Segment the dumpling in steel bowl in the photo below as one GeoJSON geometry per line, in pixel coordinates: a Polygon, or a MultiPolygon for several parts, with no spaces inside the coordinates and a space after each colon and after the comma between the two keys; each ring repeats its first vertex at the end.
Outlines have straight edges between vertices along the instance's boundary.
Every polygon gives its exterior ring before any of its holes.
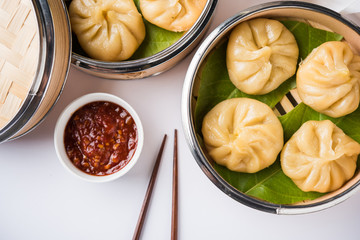
{"type": "Polygon", "coordinates": [[[233,171],[252,173],[259,171],[269,166],[274,163],[283,146],[283,130],[282,125],[269,106],[257,100],[246,98],[233,98],[221,102],[208,112],[204,118],[202,126],[202,132],[206,148],[212,159],[217,163],[224,166],[233,171]]]}
{"type": "Polygon", "coordinates": [[[302,190],[306,192],[311,191],[315,191],[323,193],[335,190],[339,188],[348,180],[353,176],[356,169],[357,158],[360,152],[360,144],[345,134],[342,130],[329,120],[321,121],[308,121],[304,123],[285,145],[281,154],[281,166],[284,173],[293,180],[294,183],[302,190]]]}
{"type": "Polygon", "coordinates": [[[70,5],[69,10],[72,29],[76,35],[80,44],[83,49],[91,58],[107,61],[119,61],[129,59],[140,45],[145,37],[145,26],[141,14],[138,12],[133,0],[73,0],[70,5]]]}
{"type": "Polygon", "coordinates": [[[294,36],[284,25],[276,20],[260,18],[240,23],[232,30],[227,47],[226,62],[229,75],[231,81],[237,88],[246,93],[260,95],[268,93],[276,88],[285,81],[295,74],[299,52],[298,46],[294,36]]]}
{"type": "Polygon", "coordinates": [[[206,4],[207,0],[140,0],[140,8],[143,15],[146,20],[157,26],[173,32],[180,32],[189,30],[197,20],[201,14],[206,4]]]}
{"type": "Polygon", "coordinates": [[[332,117],[340,117],[348,114],[356,110],[359,105],[360,85],[360,56],[354,54],[347,43],[343,42],[332,41],[324,43],[312,51],[310,55],[303,61],[298,70],[296,82],[299,95],[303,102],[315,110],[332,117]]]}

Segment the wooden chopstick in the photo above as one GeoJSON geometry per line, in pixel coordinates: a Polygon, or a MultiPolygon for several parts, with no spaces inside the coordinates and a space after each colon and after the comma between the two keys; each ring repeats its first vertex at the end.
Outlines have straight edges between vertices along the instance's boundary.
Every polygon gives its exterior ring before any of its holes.
{"type": "Polygon", "coordinates": [[[155,163],[153,169],[151,177],[148,186],[143,203],[142,207],[137,224],[136,228],[134,233],[133,240],[138,240],[140,237],[145,218],[150,200],[155,181],[156,181],[157,174],[159,167],[164,147],[166,140],[167,136],[165,133],[162,143],[155,163]]]}
{"type": "Polygon", "coordinates": [[[178,157],[177,136],[177,131],[175,128],[174,135],[174,143],[173,164],[173,179],[172,200],[172,210],[171,229],[171,240],[177,240],[178,230],[178,157]]]}

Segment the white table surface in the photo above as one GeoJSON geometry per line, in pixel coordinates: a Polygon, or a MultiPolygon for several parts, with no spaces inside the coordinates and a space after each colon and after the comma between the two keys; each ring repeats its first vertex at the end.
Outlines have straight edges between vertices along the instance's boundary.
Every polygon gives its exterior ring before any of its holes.
{"type": "MultiPolygon", "coordinates": [[[[108,239],[131,239],[141,207],[152,169],[161,140],[165,133],[169,135],[142,235],[142,239],[170,239],[173,133],[176,127],[179,131],[179,239],[321,239],[359,239],[360,207],[360,192],[356,194],[344,202],[327,210],[306,215],[288,216],[279,216],[258,211],[245,206],[225,195],[206,177],[197,164],[188,147],[183,134],[180,109],[182,86],[184,77],[193,53],[174,68],[161,75],[142,80],[126,81],[105,80],[87,75],[71,67],[67,83],[59,101],[43,123],[24,137],[0,145],[0,239],[8,240],[19,239],[53,240],[76,239],[108,239]],[[123,177],[113,182],[100,184],[88,183],[73,176],[63,168],[56,156],[53,144],[53,132],[56,120],[66,105],[76,98],[85,94],[98,91],[115,94],[126,100],[136,109],[144,125],[145,139],[143,151],[139,160],[133,169],[123,177]]],[[[219,0],[216,12],[210,30],[232,15],[243,9],[267,1],[219,0]]],[[[344,0],[319,0],[310,2],[322,4],[335,10],[342,10],[350,1],[344,0]]]]}

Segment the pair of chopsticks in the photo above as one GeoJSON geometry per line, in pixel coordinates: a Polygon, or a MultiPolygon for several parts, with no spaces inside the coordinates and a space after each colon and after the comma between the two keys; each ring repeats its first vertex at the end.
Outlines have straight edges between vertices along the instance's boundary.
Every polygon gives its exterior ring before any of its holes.
{"type": "MultiPolygon", "coordinates": [[[[144,200],[135,231],[134,233],[133,240],[138,240],[140,237],[142,229],[146,215],[152,192],[157,176],[157,174],[159,167],[163,151],[167,137],[167,135],[165,134],[158,154],[156,159],[148,186],[145,196],[144,200]]],[[[174,143],[173,166],[173,177],[172,200],[172,207],[171,230],[171,240],[177,240],[177,236],[178,228],[177,229],[178,221],[178,163],[178,159],[177,154],[178,156],[177,145],[177,131],[175,128],[174,135],[174,143]]]]}

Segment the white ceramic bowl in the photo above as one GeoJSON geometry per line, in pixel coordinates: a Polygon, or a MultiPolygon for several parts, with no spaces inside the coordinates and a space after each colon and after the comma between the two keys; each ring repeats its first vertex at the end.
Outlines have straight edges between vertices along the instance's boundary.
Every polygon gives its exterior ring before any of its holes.
{"type": "Polygon", "coordinates": [[[144,139],[144,134],[142,125],[139,117],[133,108],[125,101],[117,96],[105,93],[92,93],[83,96],[75,100],[68,105],[63,111],[60,115],[56,124],[54,134],[54,142],[56,153],[59,159],[63,166],[73,174],[78,177],[84,180],[91,182],[106,182],[114,180],[122,176],[128,172],[136,163],[141,153],[143,145],[144,139]],[[109,175],[101,176],[97,176],[88,174],[82,171],[75,166],[68,157],[65,150],[64,141],[64,132],[66,125],[73,114],[77,110],[83,106],[89,103],[97,101],[106,101],[114,103],[122,107],[131,115],[134,120],[137,127],[137,131],[138,137],[137,147],[133,156],[131,160],[127,163],[125,167],[116,172],[109,175]]]}

